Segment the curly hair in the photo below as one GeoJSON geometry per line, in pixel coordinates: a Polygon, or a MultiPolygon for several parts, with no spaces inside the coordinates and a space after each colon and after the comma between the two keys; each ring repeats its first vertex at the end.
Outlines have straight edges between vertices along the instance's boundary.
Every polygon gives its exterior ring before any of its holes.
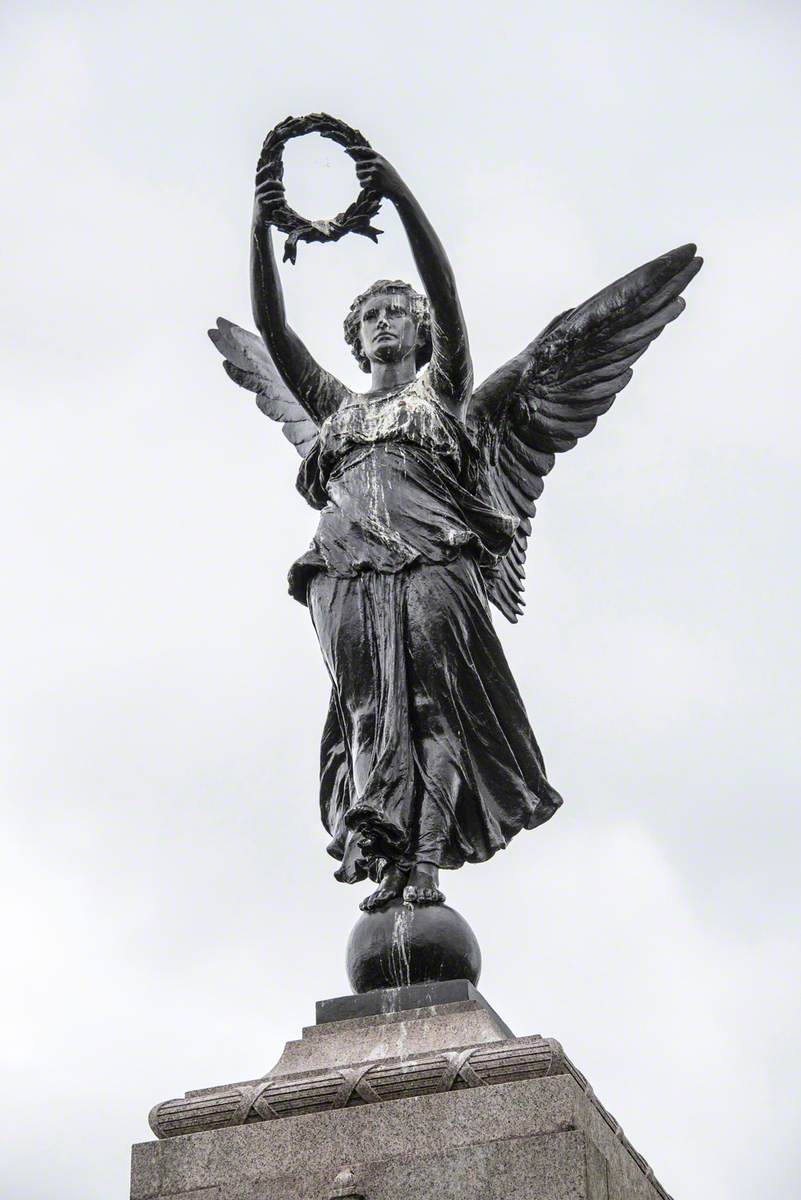
{"type": "Polygon", "coordinates": [[[360,336],[360,326],[362,305],[371,296],[383,293],[399,293],[408,296],[412,315],[417,325],[417,340],[415,350],[415,365],[418,370],[430,360],[432,352],[431,323],[430,305],[428,299],[414,290],[408,283],[398,280],[378,280],[365,291],[356,297],[352,303],[344,322],[344,333],[345,339],[362,370],[367,373],[371,371],[370,363],[363,349],[360,336]]]}

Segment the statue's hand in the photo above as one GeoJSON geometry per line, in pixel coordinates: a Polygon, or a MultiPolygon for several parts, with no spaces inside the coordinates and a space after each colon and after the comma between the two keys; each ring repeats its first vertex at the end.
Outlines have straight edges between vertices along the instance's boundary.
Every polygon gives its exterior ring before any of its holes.
{"type": "Polygon", "coordinates": [[[267,177],[267,168],[263,168],[256,174],[255,207],[255,213],[258,219],[269,225],[274,224],[278,210],[285,205],[285,191],[282,183],[274,179],[267,177]]]}
{"type": "Polygon", "coordinates": [[[356,173],[361,185],[365,188],[391,200],[396,200],[407,193],[408,189],[397,171],[385,158],[368,147],[354,146],[345,150],[354,159],[356,166],[356,173]]]}

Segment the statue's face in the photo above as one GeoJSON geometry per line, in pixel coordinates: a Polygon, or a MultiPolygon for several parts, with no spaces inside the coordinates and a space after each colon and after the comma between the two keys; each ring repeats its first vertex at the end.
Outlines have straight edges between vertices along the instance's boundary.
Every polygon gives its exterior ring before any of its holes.
{"type": "Polygon", "coordinates": [[[402,293],[390,292],[373,294],[363,303],[360,320],[360,337],[364,352],[370,362],[387,363],[398,362],[415,351],[417,336],[417,325],[411,310],[410,298],[402,293]]]}

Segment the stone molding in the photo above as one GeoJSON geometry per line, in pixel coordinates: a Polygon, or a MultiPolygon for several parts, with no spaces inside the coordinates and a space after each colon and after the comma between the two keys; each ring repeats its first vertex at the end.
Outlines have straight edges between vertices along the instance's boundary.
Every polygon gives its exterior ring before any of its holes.
{"type": "Polygon", "coordinates": [[[571,1076],[594,1107],[620,1143],[658,1193],[663,1200],[674,1200],[658,1181],[650,1165],[627,1138],[620,1124],[599,1100],[588,1080],[564,1054],[560,1047],[565,1073],[571,1076]]]}
{"type": "Polygon", "coordinates": [[[530,1037],[399,1059],[388,1059],[294,1075],[267,1077],[252,1084],[240,1084],[162,1102],[150,1110],[149,1125],[159,1139],[262,1120],[271,1120],[363,1104],[563,1073],[563,1056],[560,1045],[552,1039],[530,1037]]]}
{"type": "Polygon", "coordinates": [[[617,1120],[600,1103],[586,1077],[571,1063],[558,1040],[534,1036],[402,1058],[387,1059],[311,1072],[266,1077],[251,1083],[231,1085],[162,1102],[153,1107],[148,1118],[155,1137],[164,1139],[223,1128],[399,1099],[557,1075],[570,1075],[662,1199],[673,1200],[657,1180],[650,1165],[630,1144],[617,1120]]]}

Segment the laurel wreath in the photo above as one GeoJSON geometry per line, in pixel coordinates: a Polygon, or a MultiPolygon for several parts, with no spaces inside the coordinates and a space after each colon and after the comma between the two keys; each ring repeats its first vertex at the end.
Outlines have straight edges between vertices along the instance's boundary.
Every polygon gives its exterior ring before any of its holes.
{"type": "Polygon", "coordinates": [[[381,232],[369,223],[379,210],[382,197],[376,192],[363,187],[356,200],[332,220],[307,220],[288,205],[283,188],[283,155],[285,145],[290,139],[314,132],[341,145],[347,153],[351,147],[370,147],[362,132],[325,113],[316,113],[300,117],[289,117],[272,129],[264,141],[257,167],[257,172],[267,167],[267,177],[281,185],[283,198],[271,207],[269,215],[273,224],[288,235],[282,260],[296,263],[298,242],[336,242],[351,231],[376,241],[381,232]]]}

